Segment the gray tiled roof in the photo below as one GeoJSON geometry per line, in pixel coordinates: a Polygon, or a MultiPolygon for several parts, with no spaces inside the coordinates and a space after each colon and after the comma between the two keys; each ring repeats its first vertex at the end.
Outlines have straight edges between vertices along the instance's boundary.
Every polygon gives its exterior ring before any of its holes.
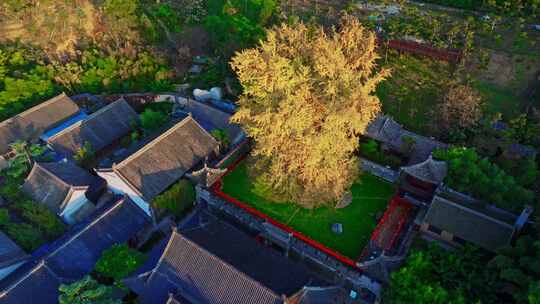
{"type": "Polygon", "coordinates": [[[382,142],[390,144],[395,141],[399,139],[401,135],[402,129],[401,125],[400,125],[390,117],[385,115],[378,115],[368,126],[366,130],[366,135],[371,138],[375,139],[382,142]]]}
{"type": "Polygon", "coordinates": [[[191,304],[191,303],[184,299],[179,295],[175,295],[171,294],[170,293],[169,298],[166,303],[167,304],[191,304]]]}
{"type": "Polygon", "coordinates": [[[386,115],[380,114],[372,121],[371,121],[366,130],[366,136],[379,141],[387,145],[393,149],[399,150],[405,142],[405,138],[410,138],[415,142],[409,155],[409,164],[415,164],[424,161],[436,148],[446,148],[447,145],[436,140],[406,130],[391,117],[386,115]]]}
{"type": "Polygon", "coordinates": [[[6,235],[0,231],[0,268],[6,267],[25,260],[29,258],[29,256],[15,243],[6,235]]]}
{"type": "Polygon", "coordinates": [[[271,248],[263,246],[246,233],[202,211],[200,224],[180,232],[174,231],[157,266],[152,270],[124,281],[138,295],[141,303],[165,303],[170,293],[182,296],[176,300],[187,299],[188,302],[220,303],[282,303],[281,295],[291,296],[307,284],[324,285],[328,284],[314,275],[302,265],[290,260],[271,248]]]}
{"type": "Polygon", "coordinates": [[[66,94],[61,94],[7,120],[0,122],[0,154],[7,152],[10,144],[18,140],[29,140],[37,138],[46,130],[53,127],[79,112],[79,108],[66,94]]]}
{"type": "Polygon", "coordinates": [[[281,303],[280,297],[272,291],[240,272],[178,233],[174,231],[168,245],[159,263],[154,270],[135,278],[128,279],[124,282],[138,294],[140,303],[166,303],[169,293],[177,293],[193,298],[202,303],[229,304],[243,303],[248,304],[274,304],[281,303]]]}
{"type": "Polygon", "coordinates": [[[58,289],[60,285],[65,282],[62,278],[58,277],[45,262],[40,262],[24,272],[18,272],[11,283],[0,292],[0,304],[54,304],[58,303],[59,292],[58,289]]]}
{"type": "Polygon", "coordinates": [[[452,202],[440,196],[436,195],[433,199],[425,218],[424,222],[454,235],[483,248],[488,250],[495,251],[500,248],[509,244],[514,232],[514,226],[496,219],[476,210],[471,209],[464,205],[452,202]]]}
{"type": "Polygon", "coordinates": [[[81,278],[92,271],[95,264],[104,250],[117,243],[122,243],[127,241],[147,225],[150,220],[128,197],[123,197],[85,225],[74,230],[65,235],[60,244],[52,245],[53,249],[42,259],[36,262],[30,262],[22,266],[0,283],[0,304],[49,304],[58,303],[58,288],[60,284],[72,282],[81,278]]]}
{"type": "Polygon", "coordinates": [[[199,122],[205,127],[204,123],[205,124],[211,124],[212,127],[222,129],[226,131],[231,141],[232,141],[238,136],[242,133],[242,129],[238,124],[234,124],[229,121],[232,115],[215,108],[213,106],[191,99],[187,99],[183,110],[192,114],[193,118],[199,122]]]}
{"type": "Polygon", "coordinates": [[[94,219],[82,229],[74,234],[64,243],[58,248],[49,254],[47,258],[48,265],[59,275],[65,278],[74,279],[78,279],[89,273],[92,269],[104,250],[117,243],[124,243],[134,236],[150,223],[149,217],[127,197],[123,197],[111,207],[94,219]]]}
{"type": "Polygon", "coordinates": [[[314,275],[304,265],[292,261],[273,249],[261,245],[251,236],[228,223],[206,214],[202,214],[202,224],[198,228],[186,229],[182,234],[187,238],[219,258],[225,262],[259,282],[279,295],[283,294],[290,295],[296,292],[308,283],[322,286],[327,284],[318,277],[314,275]]]}
{"type": "Polygon", "coordinates": [[[136,113],[124,99],[120,99],[115,102],[110,104],[89,116],[88,118],[75,124],[50,138],[48,141],[55,151],[67,157],[71,157],[87,142],[91,145],[94,151],[99,151],[128,133],[131,129],[131,123],[139,118],[136,113]]]}
{"type": "Polygon", "coordinates": [[[72,189],[87,189],[97,178],[85,170],[70,162],[63,162],[61,163],[35,163],[22,188],[24,192],[37,202],[45,204],[52,212],[59,213],[63,210],[66,199],[72,189]]]}
{"type": "Polygon", "coordinates": [[[118,164],[113,166],[113,170],[126,180],[141,193],[146,200],[150,201],[168,187],[179,179],[188,171],[218,148],[218,142],[207,132],[190,116],[188,116],[154,140],[118,164]]]}
{"type": "Polygon", "coordinates": [[[423,181],[434,184],[439,184],[443,181],[446,176],[447,172],[447,165],[445,161],[437,161],[433,159],[431,155],[426,160],[420,163],[411,166],[401,167],[402,171],[423,181]]]}

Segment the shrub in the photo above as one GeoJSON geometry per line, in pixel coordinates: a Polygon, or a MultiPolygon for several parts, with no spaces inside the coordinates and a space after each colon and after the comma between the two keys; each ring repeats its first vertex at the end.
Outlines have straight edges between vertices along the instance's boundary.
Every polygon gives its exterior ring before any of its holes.
{"type": "Polygon", "coordinates": [[[138,267],[142,265],[146,259],[145,255],[138,251],[130,248],[125,244],[116,244],[102,253],[102,255],[95,265],[95,271],[106,277],[111,278],[115,280],[119,280],[126,277],[135,271],[138,267]]]}
{"type": "Polygon", "coordinates": [[[82,147],[77,150],[74,156],[74,160],[79,164],[83,164],[91,159],[95,156],[95,152],[90,142],[86,141],[85,141],[82,147]]]}
{"type": "Polygon", "coordinates": [[[7,209],[3,208],[1,208],[0,211],[0,227],[5,227],[10,221],[9,213],[7,209]]]}
{"type": "Polygon", "coordinates": [[[97,304],[121,304],[123,301],[113,299],[113,288],[111,287],[100,284],[89,276],[88,275],[80,280],[67,285],[63,284],[59,286],[59,291],[60,295],[58,300],[60,304],[90,303],[97,304]]]}
{"type": "Polygon", "coordinates": [[[401,159],[394,155],[389,154],[385,154],[385,152],[381,151],[378,142],[370,138],[367,143],[362,143],[360,146],[360,154],[370,160],[379,164],[387,166],[394,168],[401,166],[401,159]]]}
{"type": "Polygon", "coordinates": [[[143,128],[145,132],[149,132],[154,131],[158,129],[166,123],[168,119],[166,115],[163,113],[158,111],[154,111],[150,109],[146,109],[142,114],[140,114],[141,127],[143,128]]]}
{"type": "Polygon", "coordinates": [[[221,152],[226,151],[229,147],[230,143],[230,139],[228,134],[227,134],[225,130],[221,129],[215,129],[211,131],[211,135],[219,142],[220,150],[221,152]]]}
{"type": "Polygon", "coordinates": [[[41,204],[28,200],[23,200],[15,204],[15,208],[19,210],[23,218],[34,225],[32,226],[40,229],[47,239],[51,240],[55,239],[59,237],[64,233],[65,229],[65,224],[61,221],[57,215],[53,213],[45,206],[41,204]]]}
{"type": "Polygon", "coordinates": [[[27,252],[31,252],[38,248],[44,241],[44,240],[39,230],[32,225],[27,223],[11,223],[6,226],[6,232],[11,239],[20,246],[27,252]]]}
{"type": "Polygon", "coordinates": [[[153,205],[159,209],[163,209],[168,211],[172,213],[175,217],[180,217],[188,211],[192,206],[195,199],[195,190],[193,184],[189,181],[185,179],[181,179],[178,183],[174,185],[169,189],[154,199],[153,205]]]}
{"type": "Polygon", "coordinates": [[[154,111],[159,112],[165,115],[170,115],[172,112],[173,106],[173,102],[154,102],[147,104],[144,109],[146,110],[150,110],[154,111]]]}

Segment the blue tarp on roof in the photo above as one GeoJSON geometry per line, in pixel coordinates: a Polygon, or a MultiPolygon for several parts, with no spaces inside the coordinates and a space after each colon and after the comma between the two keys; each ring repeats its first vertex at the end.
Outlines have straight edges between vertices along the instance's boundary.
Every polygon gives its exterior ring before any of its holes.
{"type": "Polygon", "coordinates": [[[85,112],[81,111],[79,113],[71,117],[58,126],[47,131],[43,133],[40,137],[40,139],[46,142],[49,138],[57,134],[76,123],[80,121],[84,120],[89,116],[85,112]]]}

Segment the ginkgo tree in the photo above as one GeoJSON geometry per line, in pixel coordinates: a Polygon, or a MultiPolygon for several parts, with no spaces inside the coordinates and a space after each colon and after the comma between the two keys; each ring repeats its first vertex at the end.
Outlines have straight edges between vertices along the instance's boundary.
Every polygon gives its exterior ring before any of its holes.
{"type": "Polygon", "coordinates": [[[356,18],[344,15],[339,26],[328,31],[319,26],[309,26],[303,23],[287,24],[268,30],[266,37],[257,47],[239,52],[232,58],[231,65],[243,87],[243,92],[239,100],[239,111],[231,118],[233,122],[241,124],[250,137],[254,138],[255,144],[253,152],[255,162],[252,168],[259,178],[272,192],[275,198],[294,201],[306,207],[314,207],[338,199],[357,178],[359,167],[354,154],[358,147],[358,138],[365,130],[367,125],[381,109],[380,101],[374,94],[377,85],[389,75],[389,70],[377,68],[376,36],[373,32],[363,27],[356,18]]]}

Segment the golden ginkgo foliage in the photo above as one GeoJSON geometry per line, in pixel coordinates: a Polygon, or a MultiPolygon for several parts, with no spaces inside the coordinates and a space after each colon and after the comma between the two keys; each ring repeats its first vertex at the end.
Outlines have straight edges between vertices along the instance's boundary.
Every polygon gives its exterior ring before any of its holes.
{"type": "Polygon", "coordinates": [[[267,37],[255,48],[242,51],[233,57],[231,64],[238,76],[244,90],[239,102],[240,108],[231,121],[241,124],[245,130],[255,141],[254,155],[258,177],[271,191],[276,198],[296,201],[306,207],[312,207],[338,199],[358,176],[358,163],[354,153],[358,146],[358,136],[364,132],[367,125],[381,109],[379,99],[373,94],[377,85],[390,74],[387,70],[378,70],[375,61],[379,57],[376,52],[376,38],[374,33],[365,28],[353,17],[347,16],[342,19],[339,28],[327,32],[321,27],[306,26],[303,22],[292,25],[284,24],[267,32],[267,37]]]}

